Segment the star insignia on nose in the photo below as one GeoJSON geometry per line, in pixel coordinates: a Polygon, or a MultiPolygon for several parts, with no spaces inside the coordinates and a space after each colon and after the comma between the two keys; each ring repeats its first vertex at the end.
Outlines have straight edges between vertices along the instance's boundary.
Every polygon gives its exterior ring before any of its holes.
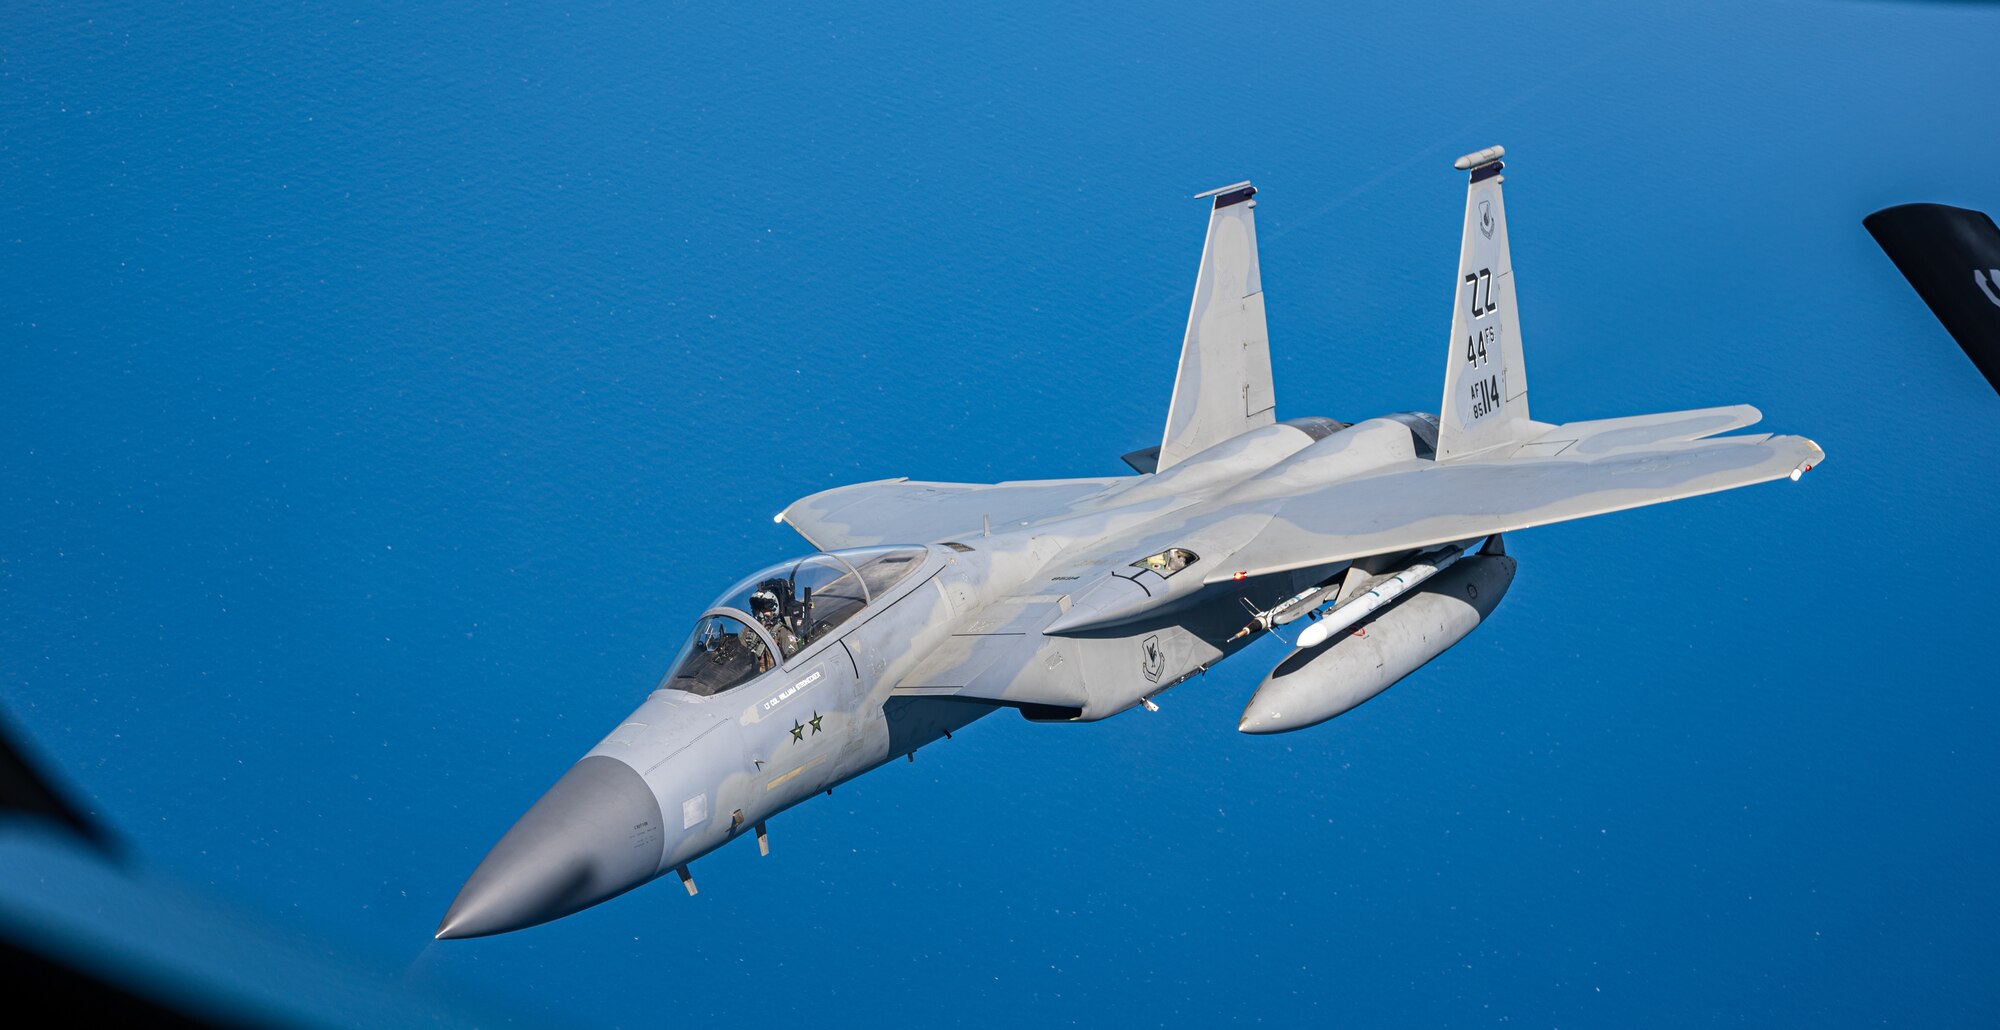
{"type": "Polygon", "coordinates": [[[805,728],[804,724],[795,720],[795,724],[790,731],[793,740],[797,742],[802,740],[805,728]]]}
{"type": "Polygon", "coordinates": [[[814,716],[808,721],[812,732],[815,734],[821,732],[821,725],[823,717],[815,711],[814,716]]]}

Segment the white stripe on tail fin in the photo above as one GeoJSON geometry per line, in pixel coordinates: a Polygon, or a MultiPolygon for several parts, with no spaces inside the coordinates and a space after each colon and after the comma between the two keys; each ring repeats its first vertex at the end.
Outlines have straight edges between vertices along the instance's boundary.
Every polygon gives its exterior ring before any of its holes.
{"type": "Polygon", "coordinates": [[[1521,442],[1545,427],[1530,422],[1522,344],[1501,187],[1504,149],[1497,146],[1458,158],[1454,166],[1471,173],[1456,284],[1456,300],[1435,458],[1445,461],[1521,442]]]}
{"type": "Polygon", "coordinates": [[[1163,471],[1205,448],[1274,422],[1274,394],[1253,216],[1255,187],[1246,181],[1201,194],[1196,199],[1214,198],[1167,424],[1155,470],[1163,471]]]}

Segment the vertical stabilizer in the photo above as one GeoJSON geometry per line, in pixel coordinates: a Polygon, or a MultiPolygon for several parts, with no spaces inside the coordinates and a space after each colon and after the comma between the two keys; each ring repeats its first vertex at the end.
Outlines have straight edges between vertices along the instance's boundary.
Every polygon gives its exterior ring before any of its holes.
{"type": "Polygon", "coordinates": [[[1523,441],[1534,427],[1529,418],[1527,383],[1501,187],[1504,149],[1496,146],[1457,159],[1454,166],[1471,174],[1456,282],[1456,299],[1436,455],[1440,462],[1523,441]]]}
{"type": "Polygon", "coordinates": [[[1161,472],[1209,446],[1274,422],[1275,403],[1253,216],[1255,187],[1245,182],[1200,194],[1196,199],[1212,199],[1211,215],[1157,469],[1161,472]]]}

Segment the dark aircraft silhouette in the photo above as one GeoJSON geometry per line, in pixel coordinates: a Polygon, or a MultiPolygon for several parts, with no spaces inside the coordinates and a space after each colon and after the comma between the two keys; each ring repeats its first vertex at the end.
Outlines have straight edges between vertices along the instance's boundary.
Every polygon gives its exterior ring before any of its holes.
{"type": "Polygon", "coordinates": [[[1911,203],[1878,210],[1862,220],[1866,228],[1993,387],[2000,393],[2000,228],[1983,212],[1932,203],[1911,203]]]}

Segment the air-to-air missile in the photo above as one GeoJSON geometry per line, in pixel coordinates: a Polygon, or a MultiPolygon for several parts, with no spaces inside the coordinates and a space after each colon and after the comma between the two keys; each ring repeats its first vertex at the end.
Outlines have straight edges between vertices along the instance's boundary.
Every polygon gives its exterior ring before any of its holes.
{"type": "Polygon", "coordinates": [[[1747,405],[1558,424],[1532,420],[1502,195],[1499,147],[1458,160],[1469,179],[1441,412],[1405,412],[1348,423],[1318,416],[1277,420],[1249,183],[1209,191],[1208,229],[1162,443],[1124,456],[1137,475],[977,484],[884,480],[823,491],[795,502],[778,515],[822,552],[754,572],[707,607],[658,687],[505,832],[463,886],[437,932],[442,939],[502,933],[562,917],[671,872],[693,894],[691,862],[752,833],[768,855],[767,821],[787,809],[1003,708],[1036,722],[1091,722],[1136,708],[1159,710],[1158,696],[1240,650],[1307,620],[1296,646],[1255,692],[1239,724],[1247,734],[1296,729],[1348,711],[1451,647],[1491,614],[1516,572],[1499,534],[1788,477],[1817,465],[1823,452],[1802,436],[1724,435],[1762,417],[1747,405]]]}

